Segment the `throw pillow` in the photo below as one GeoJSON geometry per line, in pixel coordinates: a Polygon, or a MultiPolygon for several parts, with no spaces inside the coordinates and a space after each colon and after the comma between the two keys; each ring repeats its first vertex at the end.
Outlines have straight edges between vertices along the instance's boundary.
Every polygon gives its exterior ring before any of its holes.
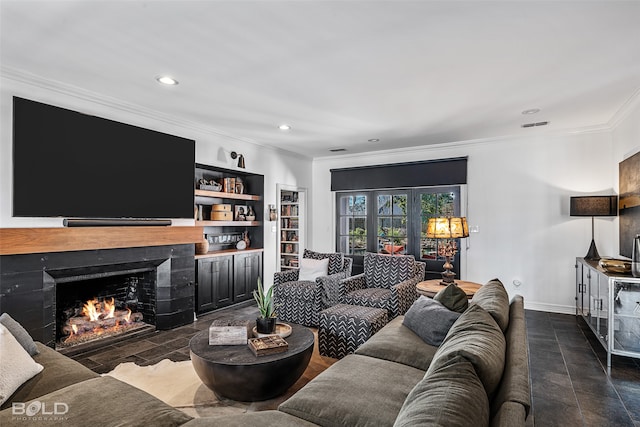
{"type": "Polygon", "coordinates": [[[4,325],[0,324],[0,360],[3,360],[0,364],[0,405],[4,403],[20,386],[43,370],[43,366],[35,362],[32,358],[4,325]]]}
{"type": "Polygon", "coordinates": [[[473,365],[462,356],[456,356],[428,375],[414,387],[407,397],[394,423],[394,427],[425,426],[451,427],[488,426],[489,422],[489,402],[482,384],[476,374],[473,365]]]}
{"type": "Polygon", "coordinates": [[[299,281],[315,281],[316,277],[327,276],[328,270],[329,259],[323,259],[319,260],[310,258],[302,258],[300,261],[299,281]]]}
{"type": "Polygon", "coordinates": [[[34,341],[27,331],[16,321],[7,313],[3,313],[0,317],[0,324],[4,325],[11,333],[14,337],[31,356],[33,356],[39,353],[36,345],[34,341]]]}
{"type": "Polygon", "coordinates": [[[405,315],[402,323],[428,344],[435,346],[440,346],[450,328],[460,315],[460,313],[451,311],[439,302],[424,296],[421,296],[414,302],[405,315]]]}
{"type": "Polygon", "coordinates": [[[499,279],[493,279],[479,289],[475,294],[471,300],[471,303],[476,303],[486,310],[495,320],[503,332],[507,330],[509,322],[509,317],[510,307],[508,293],[499,279]]]}
{"type": "Polygon", "coordinates": [[[426,374],[427,376],[456,356],[463,356],[472,364],[486,391],[487,395],[491,398],[499,384],[503,374],[506,355],[506,339],[493,317],[477,304],[471,304],[469,308],[463,313],[450,329],[442,344],[438,349],[426,374]]]}
{"type": "Polygon", "coordinates": [[[433,298],[435,300],[439,302],[450,310],[460,313],[463,313],[468,307],[468,299],[465,292],[455,284],[449,284],[437,293],[433,298]]]}
{"type": "Polygon", "coordinates": [[[341,272],[343,268],[343,261],[344,257],[342,253],[323,253],[312,251],[306,248],[303,253],[303,258],[322,259],[329,259],[328,274],[331,275],[341,272]]]}

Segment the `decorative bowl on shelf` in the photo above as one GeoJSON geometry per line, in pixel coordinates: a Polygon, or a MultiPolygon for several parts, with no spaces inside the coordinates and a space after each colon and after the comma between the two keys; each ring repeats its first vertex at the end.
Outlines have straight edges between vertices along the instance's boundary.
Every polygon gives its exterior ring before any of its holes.
{"type": "Polygon", "coordinates": [[[599,266],[607,272],[609,273],[624,274],[631,274],[631,261],[609,258],[602,258],[599,262],[599,266]]]}

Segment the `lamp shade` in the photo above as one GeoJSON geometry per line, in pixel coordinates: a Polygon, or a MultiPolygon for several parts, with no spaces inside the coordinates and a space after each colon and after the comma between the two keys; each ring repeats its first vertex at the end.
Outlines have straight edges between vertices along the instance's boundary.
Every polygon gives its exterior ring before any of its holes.
{"type": "Polygon", "coordinates": [[[617,211],[618,199],[617,195],[613,195],[609,196],[578,196],[570,198],[570,216],[617,216],[617,211]]]}
{"type": "Polygon", "coordinates": [[[445,239],[462,238],[469,237],[468,225],[467,224],[466,217],[439,217],[437,218],[430,218],[428,221],[426,235],[427,238],[445,239]]]}

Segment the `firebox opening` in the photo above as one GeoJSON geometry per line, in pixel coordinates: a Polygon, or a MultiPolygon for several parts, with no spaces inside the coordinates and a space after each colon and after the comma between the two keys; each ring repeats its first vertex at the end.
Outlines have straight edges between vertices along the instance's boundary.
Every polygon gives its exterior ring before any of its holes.
{"type": "Polygon", "coordinates": [[[133,270],[83,274],[56,279],[56,349],[62,349],[129,334],[144,329],[155,329],[155,291],[157,274],[155,268],[143,268],[133,270]]]}

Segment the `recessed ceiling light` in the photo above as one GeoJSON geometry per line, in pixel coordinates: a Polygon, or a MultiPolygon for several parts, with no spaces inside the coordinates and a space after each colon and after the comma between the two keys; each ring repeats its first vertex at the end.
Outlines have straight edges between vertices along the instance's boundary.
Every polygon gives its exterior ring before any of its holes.
{"type": "Polygon", "coordinates": [[[521,114],[526,115],[536,114],[536,113],[540,112],[540,109],[538,108],[534,108],[532,109],[528,109],[521,112],[521,114]]]}
{"type": "Polygon", "coordinates": [[[381,140],[377,138],[371,138],[373,139],[368,139],[368,142],[373,142],[371,143],[378,142],[381,140]]]}
{"type": "Polygon", "coordinates": [[[169,76],[157,76],[156,79],[158,82],[167,85],[177,85],[179,82],[173,78],[169,76]]]}
{"type": "Polygon", "coordinates": [[[280,124],[278,128],[283,131],[287,131],[291,129],[291,126],[286,124],[280,124]]]}

